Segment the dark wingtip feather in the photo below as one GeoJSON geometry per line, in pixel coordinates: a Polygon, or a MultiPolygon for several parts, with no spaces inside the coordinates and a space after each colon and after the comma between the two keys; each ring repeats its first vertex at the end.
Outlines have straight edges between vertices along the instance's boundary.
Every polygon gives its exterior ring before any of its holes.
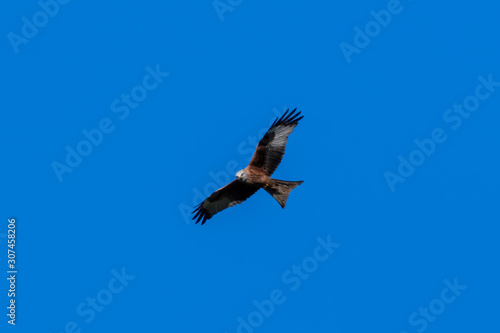
{"type": "Polygon", "coordinates": [[[192,214],[196,213],[195,214],[192,218],[192,220],[195,220],[195,224],[198,224],[200,221],[202,226],[206,221],[212,217],[210,215],[209,217],[208,211],[204,208],[202,206],[203,203],[200,203],[200,204],[196,206],[194,212],[193,210],[192,214]]]}
{"type": "Polygon", "coordinates": [[[193,210],[192,214],[196,214],[192,217],[192,220],[196,220],[196,222],[197,224],[204,215],[205,215],[205,211],[204,210],[201,206],[202,206],[202,203],[200,203],[200,204],[196,206],[194,212],[193,210]]]}
{"type": "Polygon", "coordinates": [[[204,219],[205,213],[204,211],[200,209],[199,213],[200,213],[197,217],[197,219],[196,224],[200,222],[203,217],[204,219]]]}
{"type": "Polygon", "coordinates": [[[201,207],[202,203],[199,204],[193,208],[196,208],[190,213],[193,214],[198,211],[199,211],[200,207],[201,207]]]}
{"type": "Polygon", "coordinates": [[[301,115],[301,111],[300,111],[296,113],[297,109],[297,107],[290,112],[289,108],[282,116],[277,118],[273,123],[270,128],[276,127],[280,125],[288,126],[289,125],[297,124],[300,120],[304,118],[304,116],[299,116],[301,115]]]}
{"type": "Polygon", "coordinates": [[[275,126],[281,122],[283,121],[283,120],[287,115],[289,111],[289,109],[287,109],[285,113],[280,117],[277,117],[276,119],[271,126],[271,128],[275,126]]]}
{"type": "Polygon", "coordinates": [[[202,211],[200,210],[198,211],[197,211],[193,218],[193,220],[198,218],[202,213],[202,211]]]}

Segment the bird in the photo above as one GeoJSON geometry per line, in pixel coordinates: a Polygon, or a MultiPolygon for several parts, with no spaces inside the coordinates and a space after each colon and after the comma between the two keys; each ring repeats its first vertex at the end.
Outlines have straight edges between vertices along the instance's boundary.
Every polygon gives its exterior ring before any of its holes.
{"type": "Polygon", "coordinates": [[[203,201],[196,206],[192,214],[196,214],[191,218],[202,225],[216,214],[228,208],[242,203],[262,188],[274,198],[284,210],[288,198],[291,191],[304,182],[302,181],[287,181],[270,178],[281,162],[285,152],[288,138],[303,117],[300,110],[298,113],[296,108],[290,112],[289,109],[280,117],[273,122],[269,129],[259,142],[252,158],[247,167],[237,172],[235,180],[214,192],[203,201]]]}

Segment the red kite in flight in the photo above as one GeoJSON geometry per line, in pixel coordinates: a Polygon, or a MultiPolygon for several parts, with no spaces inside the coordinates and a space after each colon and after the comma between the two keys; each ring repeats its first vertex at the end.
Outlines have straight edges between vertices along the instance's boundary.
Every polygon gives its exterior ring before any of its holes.
{"type": "Polygon", "coordinates": [[[229,207],[232,207],[243,202],[255,193],[261,188],[267,191],[284,209],[289,195],[294,188],[303,183],[303,181],[286,181],[270,178],[282,160],[285,150],[288,137],[293,131],[303,117],[300,112],[296,113],[296,108],[292,112],[286,111],[280,118],[276,119],[259,143],[253,156],[248,166],[236,174],[237,179],[216,191],[198,205],[192,213],[195,214],[193,218],[197,223],[201,221],[202,226],[209,219],[219,212],[229,207]]]}

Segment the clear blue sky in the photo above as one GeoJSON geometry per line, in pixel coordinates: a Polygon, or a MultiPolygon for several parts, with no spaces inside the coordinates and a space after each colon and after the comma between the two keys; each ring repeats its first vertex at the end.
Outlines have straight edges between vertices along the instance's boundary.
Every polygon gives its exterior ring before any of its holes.
{"type": "Polygon", "coordinates": [[[188,2],[103,3],[99,1],[35,0],[6,4],[0,14],[1,96],[0,140],[2,157],[0,221],[1,331],[34,332],[270,332],[499,332],[499,194],[500,54],[498,28],[499,4],[419,1],[286,1],[264,2],[232,0],[188,2]],[[262,190],[243,204],[220,213],[202,227],[190,222],[187,212],[246,165],[255,145],[271,122],[287,108],[299,108],[305,117],[289,139],[287,151],[275,178],[306,181],[292,192],[285,210],[262,190]],[[7,323],[7,218],[16,218],[16,329],[7,323]]]}

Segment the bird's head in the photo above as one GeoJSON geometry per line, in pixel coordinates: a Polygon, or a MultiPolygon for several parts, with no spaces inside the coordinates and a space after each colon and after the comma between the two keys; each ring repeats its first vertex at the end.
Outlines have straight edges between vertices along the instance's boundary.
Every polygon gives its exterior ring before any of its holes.
{"type": "Polygon", "coordinates": [[[247,179],[246,174],[244,170],[241,170],[237,172],[236,177],[238,180],[242,181],[246,181],[247,179]]]}

